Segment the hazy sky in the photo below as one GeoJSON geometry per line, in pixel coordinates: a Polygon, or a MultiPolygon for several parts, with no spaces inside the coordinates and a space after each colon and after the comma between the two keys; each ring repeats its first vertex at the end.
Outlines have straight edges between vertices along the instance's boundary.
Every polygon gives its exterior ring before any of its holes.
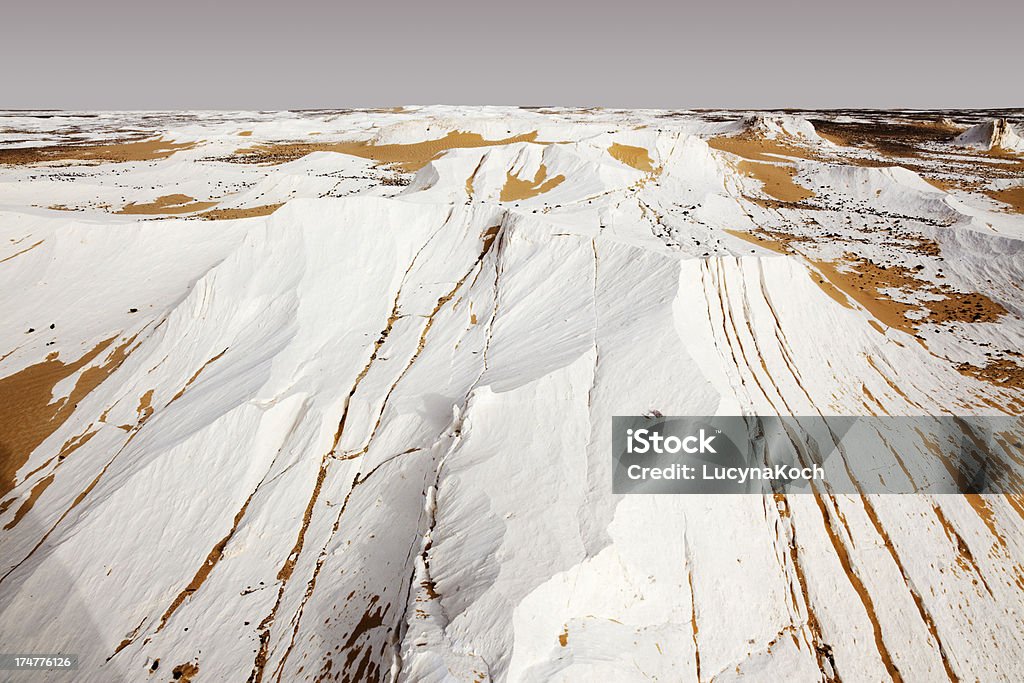
{"type": "Polygon", "coordinates": [[[611,107],[810,107],[1023,107],[1024,3],[1019,0],[854,0],[672,3],[667,0],[509,1],[435,0],[347,3],[336,0],[253,0],[247,3],[212,0],[96,0],[92,1],[14,0],[4,6],[4,35],[0,43],[0,108],[159,109],[210,108],[267,109],[357,107],[409,104],[601,105],[611,107]]]}

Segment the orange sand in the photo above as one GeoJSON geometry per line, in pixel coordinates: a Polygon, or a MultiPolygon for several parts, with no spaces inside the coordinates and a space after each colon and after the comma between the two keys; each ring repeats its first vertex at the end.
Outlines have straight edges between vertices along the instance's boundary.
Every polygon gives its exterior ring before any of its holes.
{"type": "Polygon", "coordinates": [[[407,144],[377,144],[369,141],[326,143],[274,143],[238,150],[236,160],[248,162],[276,164],[294,160],[316,151],[327,151],[341,153],[373,160],[381,164],[391,164],[403,172],[415,172],[447,150],[459,148],[471,148],[506,145],[518,142],[536,142],[537,131],[498,140],[488,140],[476,133],[452,131],[442,138],[407,144]]]}
{"type": "Polygon", "coordinates": [[[198,202],[188,195],[180,194],[164,195],[149,203],[130,203],[115,213],[124,214],[158,215],[165,214],[183,214],[203,210],[215,206],[217,202],[198,202]]]}
{"type": "Polygon", "coordinates": [[[532,181],[528,180],[522,180],[510,173],[507,174],[506,182],[500,193],[500,201],[505,202],[528,199],[551,190],[565,180],[564,175],[558,175],[548,179],[546,166],[541,164],[532,181]]]}

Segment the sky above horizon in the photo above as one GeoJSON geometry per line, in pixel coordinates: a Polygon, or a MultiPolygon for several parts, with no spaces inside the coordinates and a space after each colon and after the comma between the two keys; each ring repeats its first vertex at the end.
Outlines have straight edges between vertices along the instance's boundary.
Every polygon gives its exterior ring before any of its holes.
{"type": "Polygon", "coordinates": [[[97,0],[75,3],[21,1],[5,7],[6,32],[0,48],[5,73],[0,79],[0,109],[302,109],[434,104],[554,105],[641,108],[987,108],[1024,106],[1020,83],[1024,3],[1017,1],[889,0],[666,3],[658,0],[559,2],[474,3],[467,0],[351,4],[314,0],[230,2],[97,0]]]}

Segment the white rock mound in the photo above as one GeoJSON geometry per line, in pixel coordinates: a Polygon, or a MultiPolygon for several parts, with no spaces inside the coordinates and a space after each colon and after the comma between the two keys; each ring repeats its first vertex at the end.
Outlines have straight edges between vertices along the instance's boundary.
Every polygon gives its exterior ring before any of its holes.
{"type": "Polygon", "coordinates": [[[743,132],[761,137],[770,139],[787,138],[801,138],[825,144],[832,144],[818,135],[812,123],[804,117],[784,114],[768,114],[758,113],[744,117],[741,123],[743,132]]]}
{"type": "Polygon", "coordinates": [[[1015,152],[1024,152],[1024,140],[1011,124],[1003,118],[989,120],[973,126],[954,139],[954,144],[985,150],[998,149],[1015,152]]]}

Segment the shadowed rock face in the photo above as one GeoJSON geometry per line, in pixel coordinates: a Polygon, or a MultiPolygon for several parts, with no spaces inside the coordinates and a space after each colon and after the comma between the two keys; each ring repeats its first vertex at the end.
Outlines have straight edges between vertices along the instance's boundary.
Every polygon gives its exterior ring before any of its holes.
{"type": "MultiPolygon", "coordinates": [[[[2,117],[0,128],[21,141],[0,143],[0,474],[0,638],[8,652],[76,652],[83,659],[74,680],[424,681],[661,680],[1013,680],[1024,643],[1024,500],[1018,495],[831,495],[612,496],[611,419],[613,415],[1019,415],[1024,408],[1021,180],[1024,162],[1011,143],[1021,113],[694,112],[425,107],[382,111],[2,117]]],[[[921,433],[920,452],[943,458],[941,444],[921,433]]]]}

